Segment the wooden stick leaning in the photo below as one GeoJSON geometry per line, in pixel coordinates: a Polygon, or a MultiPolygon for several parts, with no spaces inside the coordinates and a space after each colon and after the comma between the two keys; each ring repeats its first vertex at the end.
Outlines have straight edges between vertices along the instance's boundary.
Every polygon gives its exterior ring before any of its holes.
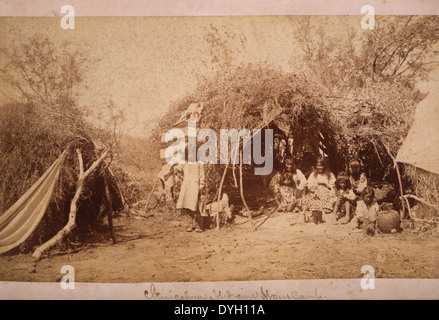
{"type": "MultiPolygon", "coordinates": [[[[217,196],[218,206],[216,216],[217,224],[216,229],[219,230],[220,228],[220,220],[219,222],[221,207],[221,201],[220,203],[221,197],[222,189],[225,177],[227,173],[228,167],[231,161],[231,156],[233,151],[231,150],[229,154],[228,161],[223,172],[217,196]]],[[[266,126],[278,116],[279,114],[274,115],[270,120],[265,122],[260,128],[256,130],[253,134],[258,133],[266,126]]],[[[239,148],[239,147],[244,145],[244,139],[240,140],[238,144],[237,144],[234,153],[238,152],[239,148]]],[[[241,158],[240,162],[241,168],[240,166],[241,178],[242,181],[242,160],[241,158]]],[[[234,170],[231,171],[234,176],[235,186],[237,183],[234,170]]],[[[242,184],[241,186],[241,193],[242,193],[241,197],[243,200],[244,203],[245,201],[243,195],[242,188],[242,184]]],[[[251,221],[255,230],[256,230],[252,217],[251,217],[251,221]]],[[[245,202],[245,206],[246,206],[250,216],[252,215],[251,214],[247,206],[245,202]]]]}
{"type": "MultiPolygon", "coordinates": [[[[148,207],[147,207],[150,200],[152,196],[154,190],[157,184],[160,179],[158,178],[157,178],[151,190],[146,202],[145,206],[146,212],[148,211],[148,207]]],[[[161,195],[160,196],[161,198],[161,195]]]]}
{"type": "Polygon", "coordinates": [[[414,217],[410,209],[410,206],[407,198],[411,198],[416,200],[436,209],[438,209],[439,207],[435,205],[431,204],[424,200],[414,195],[404,195],[403,193],[402,182],[398,164],[395,157],[391,154],[389,147],[386,145],[384,145],[388,153],[392,159],[394,163],[396,170],[400,188],[402,207],[402,212],[401,217],[403,218],[404,213],[405,209],[405,205],[407,205],[408,210],[410,218],[411,218],[415,221],[424,222],[439,223],[439,222],[432,220],[421,219],[414,217]]]}
{"type": "Polygon", "coordinates": [[[439,209],[439,206],[435,205],[432,204],[423,199],[416,196],[414,195],[408,194],[403,196],[406,198],[411,198],[416,200],[417,201],[424,203],[426,205],[436,209],[439,209]]]}
{"type": "Polygon", "coordinates": [[[405,197],[402,198],[406,201],[406,202],[409,215],[411,219],[415,220],[415,219],[411,211],[410,205],[408,199],[405,197]]]}
{"type": "Polygon", "coordinates": [[[78,155],[79,167],[79,174],[76,191],[74,196],[72,199],[70,207],[69,220],[65,227],[62,229],[52,238],[36,249],[33,254],[32,257],[38,260],[41,258],[42,254],[51,248],[57,243],[59,242],[76,227],[76,216],[78,208],[77,203],[81,194],[83,189],[84,181],[101,163],[107,155],[110,149],[108,149],[92,164],[88,170],[84,172],[84,168],[82,155],[80,149],[75,149],[78,155]]]}
{"type": "Polygon", "coordinates": [[[232,164],[232,175],[234,180],[234,184],[235,188],[238,188],[238,185],[235,171],[236,167],[236,165],[234,164],[232,164]]]}
{"type": "Polygon", "coordinates": [[[392,154],[389,147],[385,144],[384,145],[389,155],[392,159],[394,163],[394,167],[395,167],[399,184],[399,186],[401,197],[402,212],[401,213],[401,221],[403,220],[405,212],[405,204],[403,188],[402,181],[399,168],[398,163],[396,159],[392,154]]]}
{"type": "Polygon", "coordinates": [[[219,188],[218,193],[217,201],[218,205],[217,204],[216,221],[217,222],[216,229],[219,230],[220,228],[220,212],[222,208],[221,207],[221,197],[223,185],[227,171],[230,161],[230,155],[229,157],[226,165],[221,179],[219,188]]]}
{"type": "Polygon", "coordinates": [[[410,202],[409,204],[408,198],[412,198],[416,200],[424,203],[424,204],[432,206],[433,208],[437,208],[437,206],[430,204],[424,200],[420,198],[413,195],[404,195],[404,197],[403,197],[406,202],[409,214],[409,215],[413,221],[422,222],[435,223],[439,225],[439,221],[424,219],[420,219],[415,217],[411,211],[410,206],[410,202]]]}
{"type": "Polygon", "coordinates": [[[129,208],[129,206],[121,190],[120,191],[119,183],[118,179],[116,177],[110,167],[107,167],[107,169],[109,173],[114,179],[116,182],[115,186],[119,195],[121,199],[122,204],[126,213],[129,215],[130,215],[129,208]]]}
{"type": "Polygon", "coordinates": [[[243,185],[243,177],[242,173],[243,159],[243,152],[241,148],[240,153],[240,161],[239,165],[240,181],[240,193],[243,204],[245,207],[247,212],[253,228],[255,232],[257,230],[255,226],[251,212],[247,204],[244,196],[243,185]]]}
{"type": "Polygon", "coordinates": [[[106,196],[108,204],[108,224],[109,230],[113,243],[114,244],[118,243],[117,242],[113,227],[113,210],[111,194],[109,188],[108,176],[106,175],[110,174],[105,170],[103,173],[104,177],[105,189],[106,196]]]}

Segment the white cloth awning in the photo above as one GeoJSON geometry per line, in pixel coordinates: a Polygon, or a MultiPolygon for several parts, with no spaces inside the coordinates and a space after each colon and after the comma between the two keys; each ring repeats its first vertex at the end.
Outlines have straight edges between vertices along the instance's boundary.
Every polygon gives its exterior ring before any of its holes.
{"type": "Polygon", "coordinates": [[[423,100],[419,103],[417,107],[413,124],[404,142],[397,155],[396,161],[411,164],[417,167],[439,174],[439,116],[439,95],[433,91],[423,100]]]}

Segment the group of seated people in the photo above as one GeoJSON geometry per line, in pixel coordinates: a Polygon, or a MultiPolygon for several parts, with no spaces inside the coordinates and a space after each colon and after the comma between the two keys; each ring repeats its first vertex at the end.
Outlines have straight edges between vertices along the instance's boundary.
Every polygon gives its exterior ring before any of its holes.
{"type": "Polygon", "coordinates": [[[367,177],[362,171],[359,161],[354,160],[349,163],[349,172],[340,172],[337,177],[329,170],[327,159],[322,157],[317,160],[314,172],[313,170],[307,179],[300,169],[297,168],[292,158],[286,158],[283,170],[275,174],[270,183],[270,187],[275,196],[278,206],[278,211],[288,211],[299,210],[305,212],[309,212],[317,210],[327,213],[332,213],[332,224],[348,224],[356,215],[356,221],[359,228],[368,232],[375,226],[375,222],[379,211],[379,206],[375,197],[373,188],[368,185],[367,177]]]}

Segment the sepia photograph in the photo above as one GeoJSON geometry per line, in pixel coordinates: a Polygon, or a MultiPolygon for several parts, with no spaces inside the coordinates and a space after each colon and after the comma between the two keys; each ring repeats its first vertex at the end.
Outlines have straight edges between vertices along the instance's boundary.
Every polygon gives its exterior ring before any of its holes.
{"type": "MultiPolygon", "coordinates": [[[[332,297],[339,288],[341,299],[360,298],[369,291],[386,298],[407,297],[378,292],[377,281],[421,280],[428,298],[438,299],[439,256],[439,17],[435,14],[380,14],[380,8],[358,2],[353,14],[239,14],[119,15],[82,15],[78,5],[58,2],[42,9],[42,15],[0,16],[0,298],[22,298],[20,288],[32,282],[48,286],[48,298],[85,284],[107,286],[132,285],[139,299],[318,299],[332,297]],[[350,281],[346,288],[336,281],[350,281]]],[[[2,1],[0,8],[14,8],[8,1],[2,1]]],[[[258,308],[246,312],[257,314],[258,308]]]]}

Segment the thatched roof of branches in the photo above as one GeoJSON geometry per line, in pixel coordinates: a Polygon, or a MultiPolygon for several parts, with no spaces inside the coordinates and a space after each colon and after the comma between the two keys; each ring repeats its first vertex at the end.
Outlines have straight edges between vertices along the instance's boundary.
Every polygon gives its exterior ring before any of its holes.
{"type": "MultiPolygon", "coordinates": [[[[411,91],[397,85],[375,84],[371,83],[367,87],[350,95],[357,98],[341,98],[322,94],[321,88],[307,81],[305,77],[286,73],[268,66],[248,64],[226,73],[218,73],[215,77],[202,81],[200,86],[190,95],[173,104],[168,112],[162,119],[158,127],[170,129],[177,118],[190,102],[203,101],[204,105],[201,127],[210,128],[215,130],[233,128],[240,130],[241,128],[258,129],[265,127],[274,129],[276,135],[284,139],[293,139],[293,155],[302,166],[304,153],[319,153],[317,146],[330,158],[333,171],[344,170],[350,158],[370,156],[371,150],[374,159],[388,166],[391,162],[383,146],[388,144],[393,152],[397,149],[405,136],[412,121],[416,102],[411,91]]],[[[363,159],[364,164],[372,166],[369,159],[363,159]]]]}
{"type": "MultiPolygon", "coordinates": [[[[371,180],[392,182],[398,185],[393,159],[405,138],[413,121],[416,105],[423,93],[417,92],[415,88],[419,80],[428,80],[430,71],[437,65],[437,45],[439,38],[439,25],[437,16],[406,16],[402,17],[376,17],[379,27],[372,32],[349,33],[343,38],[327,33],[327,21],[320,21],[326,17],[298,17],[295,39],[300,46],[302,55],[295,71],[287,73],[266,64],[235,66],[226,58],[215,75],[201,79],[197,88],[189,95],[174,103],[156,128],[160,131],[171,128],[179,113],[193,102],[204,102],[202,126],[214,129],[225,128],[260,128],[266,126],[275,129],[277,135],[285,140],[293,138],[293,155],[298,161],[299,166],[306,171],[313,159],[307,158],[308,149],[316,154],[315,149],[308,146],[319,144],[319,148],[328,155],[334,172],[345,170],[350,159],[357,158],[361,161],[366,172],[371,180]],[[313,26],[314,19],[319,23],[313,26]]],[[[406,185],[414,182],[416,190],[420,190],[418,181],[431,181],[423,184],[425,190],[430,189],[436,178],[421,179],[418,171],[404,165],[400,167],[406,185]]],[[[217,48],[212,44],[214,53],[227,49],[227,41],[222,41],[223,45],[217,48]]],[[[221,38],[216,29],[209,33],[221,38]]]]}

